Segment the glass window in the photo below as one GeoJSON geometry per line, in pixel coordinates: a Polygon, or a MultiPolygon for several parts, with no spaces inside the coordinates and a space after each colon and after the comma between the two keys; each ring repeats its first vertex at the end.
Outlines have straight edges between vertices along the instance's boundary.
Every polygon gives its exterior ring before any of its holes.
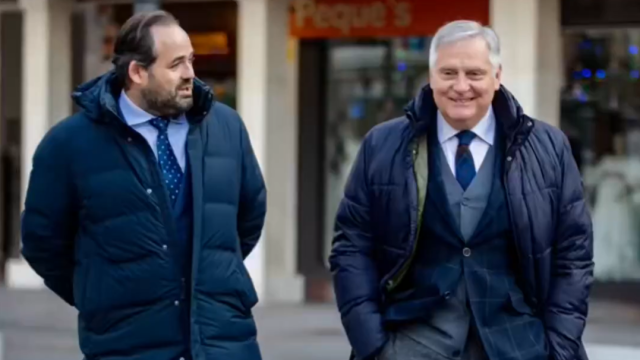
{"type": "Polygon", "coordinates": [[[624,281],[640,279],[640,79],[640,29],[608,29],[586,30],[569,30],[564,33],[565,86],[562,93],[561,112],[561,126],[571,141],[575,157],[581,167],[594,222],[594,241],[595,275],[598,281],[624,281]]]}
{"type": "Polygon", "coordinates": [[[325,253],[330,252],[336,211],[343,196],[344,188],[351,168],[363,138],[373,126],[404,114],[404,107],[428,81],[428,56],[429,38],[393,38],[362,41],[352,40],[341,40],[329,41],[329,64],[327,90],[327,105],[325,171],[325,253]]]}

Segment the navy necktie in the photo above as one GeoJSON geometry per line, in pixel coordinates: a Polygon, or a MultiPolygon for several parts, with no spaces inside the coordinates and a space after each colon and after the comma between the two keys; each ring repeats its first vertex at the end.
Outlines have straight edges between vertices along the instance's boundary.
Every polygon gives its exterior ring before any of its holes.
{"type": "Polygon", "coordinates": [[[469,148],[470,144],[476,135],[471,131],[465,130],[455,135],[458,137],[459,141],[455,159],[456,163],[456,178],[463,189],[466,190],[473,180],[476,174],[476,170],[472,154],[469,148]]]}
{"type": "Polygon", "coordinates": [[[182,182],[183,172],[180,166],[169,141],[168,132],[169,121],[162,118],[154,118],[149,122],[158,130],[157,141],[157,152],[159,164],[171,199],[171,204],[174,204],[179,194],[182,182]]]}

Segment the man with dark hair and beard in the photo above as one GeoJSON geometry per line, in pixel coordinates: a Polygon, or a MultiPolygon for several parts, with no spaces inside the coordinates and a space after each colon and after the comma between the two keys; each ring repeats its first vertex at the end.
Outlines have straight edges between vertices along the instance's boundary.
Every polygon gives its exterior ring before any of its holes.
{"type": "Polygon", "coordinates": [[[35,152],[22,222],[23,255],[49,288],[65,301],[78,309],[80,346],[87,359],[124,360],[232,359],[237,360],[257,360],[261,358],[252,311],[258,300],[251,280],[243,262],[257,243],[263,227],[266,210],[266,189],[246,129],[236,111],[215,101],[211,90],[193,75],[193,49],[187,34],[170,14],[163,11],[134,15],[123,25],[115,44],[114,70],[79,87],[72,96],[82,111],[58,123],[46,135],[35,152]]]}

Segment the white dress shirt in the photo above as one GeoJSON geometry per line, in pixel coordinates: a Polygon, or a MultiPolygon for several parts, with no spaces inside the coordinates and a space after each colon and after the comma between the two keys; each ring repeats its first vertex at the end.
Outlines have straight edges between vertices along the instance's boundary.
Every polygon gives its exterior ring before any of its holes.
{"type": "MultiPolygon", "coordinates": [[[[130,100],[123,90],[119,98],[119,107],[126,123],[144,137],[157,157],[157,140],[158,130],[149,122],[155,117],[139,107],[130,100]]],[[[184,172],[186,165],[186,142],[189,129],[189,124],[184,114],[179,117],[170,121],[168,129],[168,138],[179,165],[184,172]]]]}
{"type": "MultiPolygon", "coordinates": [[[[475,167],[477,172],[480,168],[488,151],[494,142],[496,122],[491,106],[486,115],[471,131],[476,134],[469,147],[471,153],[473,158],[475,167]]],[[[455,129],[447,122],[438,110],[437,117],[438,138],[445,156],[453,174],[456,175],[456,154],[459,140],[456,136],[460,131],[455,129]]]]}

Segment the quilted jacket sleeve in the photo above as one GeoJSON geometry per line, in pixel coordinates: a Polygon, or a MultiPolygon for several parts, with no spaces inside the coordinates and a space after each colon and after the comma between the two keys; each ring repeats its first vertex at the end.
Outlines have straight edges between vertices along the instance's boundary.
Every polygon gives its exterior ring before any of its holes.
{"type": "Polygon", "coordinates": [[[244,259],[249,255],[256,245],[260,237],[264,225],[266,213],[266,188],[261,170],[255,155],[246,129],[241,120],[241,133],[242,169],[240,202],[238,212],[238,235],[240,239],[242,255],[244,259]]]}
{"type": "Polygon", "coordinates": [[[383,328],[379,305],[378,275],[373,259],[373,240],[370,213],[370,195],[367,174],[367,167],[369,150],[366,138],[353,165],[337,215],[330,262],[338,308],[341,314],[342,323],[354,352],[358,359],[371,359],[378,354],[386,342],[386,334],[383,328]]]}
{"type": "Polygon", "coordinates": [[[552,282],[545,312],[545,320],[552,359],[557,360],[576,360],[581,350],[580,345],[588,311],[588,299],[593,276],[593,239],[591,219],[583,195],[583,188],[580,174],[572,155],[568,140],[563,135],[563,141],[560,159],[562,179],[562,185],[560,197],[560,209],[557,227],[552,282]]]}
{"type": "Polygon", "coordinates": [[[68,164],[70,160],[64,151],[64,141],[61,137],[60,129],[53,128],[50,132],[42,141],[36,150],[26,196],[25,209],[22,215],[22,253],[24,257],[37,274],[43,278],[45,285],[70,305],[74,305],[73,286],[74,260],[74,239],[77,229],[77,210],[74,202],[75,194],[72,177],[68,164]]]}

